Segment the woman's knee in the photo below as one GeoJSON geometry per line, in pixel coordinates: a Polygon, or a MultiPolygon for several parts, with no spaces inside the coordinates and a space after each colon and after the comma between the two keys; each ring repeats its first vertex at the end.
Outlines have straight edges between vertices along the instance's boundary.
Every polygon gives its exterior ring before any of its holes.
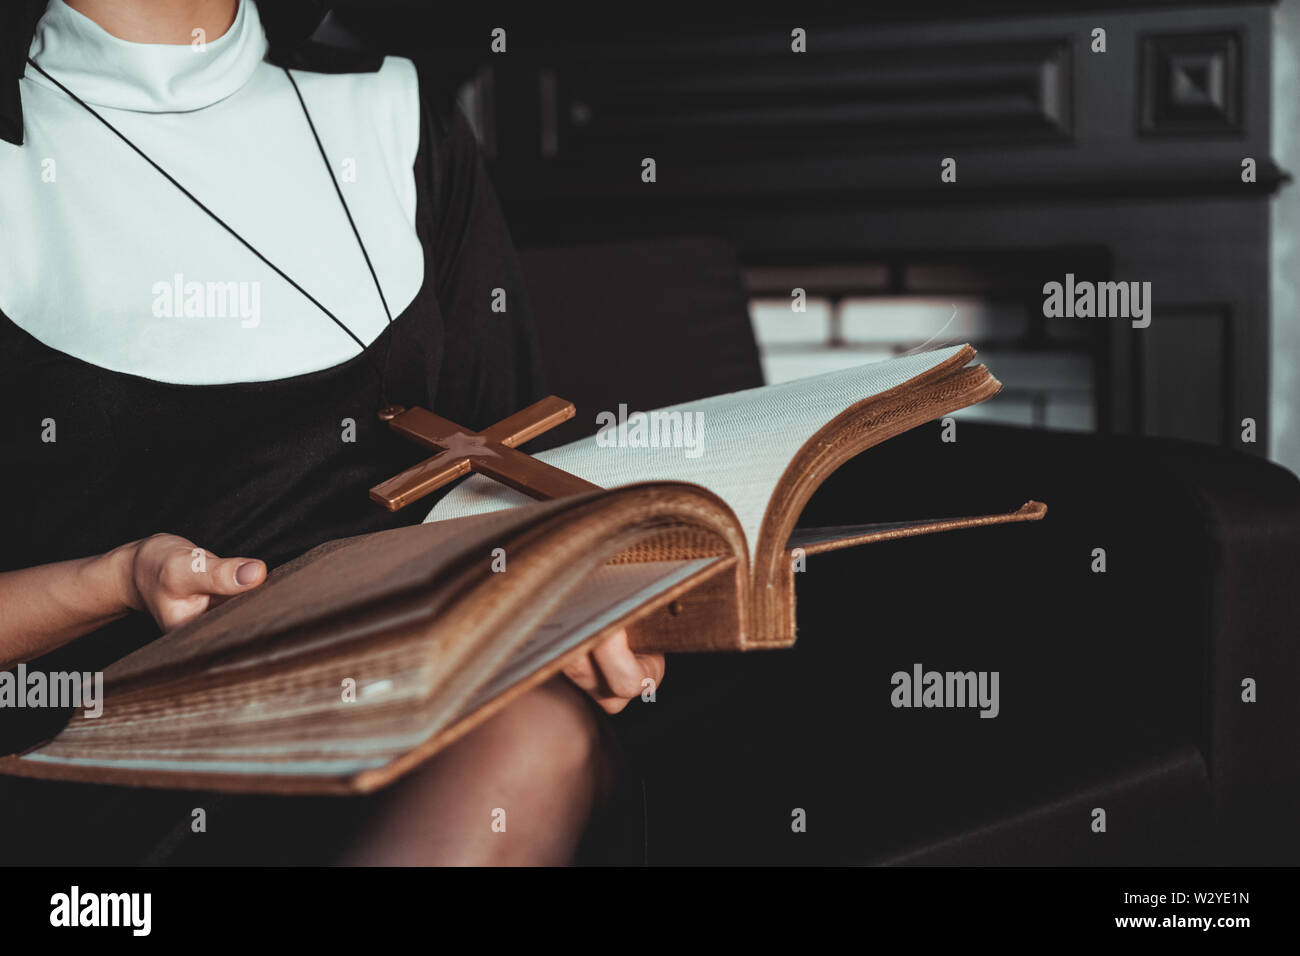
{"type": "Polygon", "coordinates": [[[391,865],[418,863],[483,864],[562,864],[570,861],[593,811],[612,781],[612,753],[600,713],[577,689],[561,677],[524,694],[372,802],[374,815],[355,838],[344,862],[391,865]]]}
{"type": "Polygon", "coordinates": [[[491,751],[504,788],[512,791],[545,789],[591,805],[607,783],[613,761],[612,747],[603,717],[581,691],[563,678],[555,678],[519,697],[479,728],[466,742],[491,751]]]}
{"type": "Polygon", "coordinates": [[[561,864],[570,862],[591,817],[612,782],[612,753],[602,725],[603,717],[578,689],[562,679],[541,686],[518,698],[462,741],[473,752],[472,760],[480,780],[468,781],[463,795],[479,805],[473,815],[492,832],[479,846],[480,862],[561,864]]]}

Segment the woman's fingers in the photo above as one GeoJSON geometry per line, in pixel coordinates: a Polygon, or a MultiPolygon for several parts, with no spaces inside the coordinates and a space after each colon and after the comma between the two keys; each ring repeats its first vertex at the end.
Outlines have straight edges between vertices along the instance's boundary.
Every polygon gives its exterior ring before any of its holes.
{"type": "Polygon", "coordinates": [[[266,577],[266,568],[263,562],[245,558],[218,559],[209,563],[208,574],[209,578],[208,593],[227,596],[237,594],[259,585],[266,577]]]}
{"type": "Polygon", "coordinates": [[[180,598],[163,597],[149,602],[149,610],[160,628],[164,633],[189,622],[207,610],[212,597],[205,593],[200,593],[180,598]]]}
{"type": "Polygon", "coordinates": [[[164,631],[187,623],[208,609],[216,598],[231,596],[255,588],[265,580],[267,572],[264,562],[245,558],[221,558],[183,538],[172,535],[157,535],[142,541],[136,553],[133,578],[140,605],[149,611],[164,631]]]}
{"type": "Polygon", "coordinates": [[[195,547],[186,548],[178,545],[168,556],[161,577],[161,583],[170,597],[181,598],[197,595],[235,595],[258,585],[265,579],[266,569],[263,562],[245,558],[223,559],[203,549],[195,547]]]}
{"type": "Polygon", "coordinates": [[[666,670],[666,662],[663,654],[639,655],[637,657],[645,675],[652,681],[651,687],[647,688],[643,681],[641,694],[648,689],[652,691],[656,690],[662,681],[666,670]]]}
{"type": "Polygon", "coordinates": [[[574,657],[565,665],[564,672],[577,686],[586,692],[608,713],[616,713],[622,710],[628,702],[648,689],[656,689],[666,669],[663,655],[636,655],[630,648],[625,631],[618,631],[591,652],[574,657]]]}
{"type": "Polygon", "coordinates": [[[570,658],[563,667],[564,674],[577,686],[598,701],[607,692],[603,685],[599,674],[589,653],[584,653],[570,658]]]}
{"type": "Polygon", "coordinates": [[[647,675],[641,662],[630,649],[625,631],[619,631],[609,639],[598,645],[592,653],[592,658],[612,696],[627,699],[640,695],[642,689],[642,681],[647,675]]]}

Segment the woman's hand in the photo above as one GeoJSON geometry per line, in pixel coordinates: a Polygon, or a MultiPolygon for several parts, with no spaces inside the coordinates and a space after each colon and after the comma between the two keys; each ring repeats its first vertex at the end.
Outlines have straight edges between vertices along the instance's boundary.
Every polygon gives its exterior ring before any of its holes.
{"type": "Polygon", "coordinates": [[[618,713],[634,698],[657,688],[661,682],[665,671],[665,660],[663,654],[637,655],[630,648],[626,632],[621,629],[590,652],[571,659],[563,669],[564,674],[576,685],[587,693],[609,714],[618,713]]]}
{"type": "Polygon", "coordinates": [[[107,553],[0,573],[0,668],[33,659],[128,614],[131,610],[148,611],[164,631],[188,622],[209,608],[215,599],[253,589],[266,579],[266,566],[260,561],[241,558],[222,559],[177,535],[159,534],[117,547],[107,553]]]}
{"type": "Polygon", "coordinates": [[[209,608],[215,597],[231,596],[253,589],[265,580],[267,572],[264,562],[245,558],[221,558],[176,535],[158,534],[134,543],[126,589],[126,603],[132,608],[150,613],[164,632],[189,622],[209,608]]]}

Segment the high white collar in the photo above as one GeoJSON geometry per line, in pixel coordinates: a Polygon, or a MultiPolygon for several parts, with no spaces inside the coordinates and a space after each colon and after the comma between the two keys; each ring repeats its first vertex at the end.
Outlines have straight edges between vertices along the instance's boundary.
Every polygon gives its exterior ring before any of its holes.
{"type": "MultiPolygon", "coordinates": [[[[204,45],[134,43],[114,37],[90,19],[69,7],[63,0],[52,0],[37,26],[29,52],[30,58],[84,101],[94,105],[150,113],[185,112],[201,109],[232,95],[246,83],[266,54],[267,40],[254,2],[242,0],[231,28],[219,38],[206,38],[204,45]]],[[[31,81],[51,88],[52,84],[28,65],[25,76],[31,81]]]]}

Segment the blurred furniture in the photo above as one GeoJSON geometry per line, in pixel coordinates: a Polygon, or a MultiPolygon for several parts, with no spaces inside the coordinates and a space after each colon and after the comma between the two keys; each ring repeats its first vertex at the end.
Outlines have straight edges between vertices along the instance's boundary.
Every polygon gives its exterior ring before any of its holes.
{"type": "Polygon", "coordinates": [[[550,390],[575,403],[576,417],[548,433],[548,443],[563,443],[595,432],[595,413],[618,408],[610,399],[629,402],[629,410],[646,409],[761,385],[763,381],[734,249],[718,239],[687,239],[647,244],[625,243],[528,250],[522,257],[529,300],[539,317],[538,330],[550,390]],[[690,321],[673,321],[673,317],[687,314],[690,321]]]}

